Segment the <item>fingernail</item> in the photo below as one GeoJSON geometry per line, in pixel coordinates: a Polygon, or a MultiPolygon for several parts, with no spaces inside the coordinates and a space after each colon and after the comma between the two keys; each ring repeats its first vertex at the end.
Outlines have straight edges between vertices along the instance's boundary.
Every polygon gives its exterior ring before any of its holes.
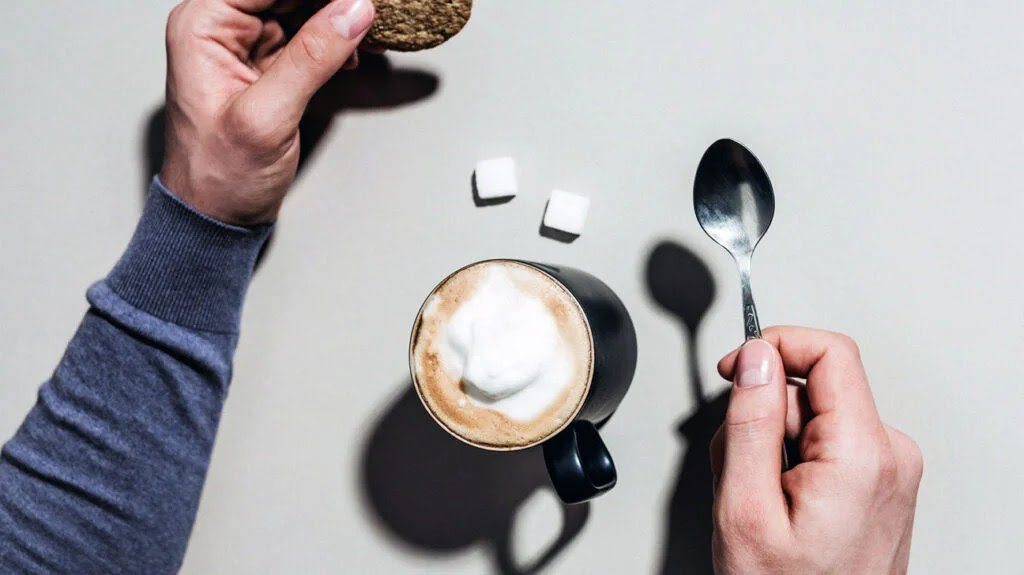
{"type": "Polygon", "coordinates": [[[370,0],[341,0],[333,10],[329,18],[331,23],[346,40],[354,40],[369,28],[373,19],[373,6],[370,0]]]}
{"type": "Polygon", "coordinates": [[[759,386],[768,384],[772,375],[773,364],[775,360],[775,350],[770,344],[762,340],[750,340],[740,350],[737,361],[735,385],[742,388],[759,386]]]}

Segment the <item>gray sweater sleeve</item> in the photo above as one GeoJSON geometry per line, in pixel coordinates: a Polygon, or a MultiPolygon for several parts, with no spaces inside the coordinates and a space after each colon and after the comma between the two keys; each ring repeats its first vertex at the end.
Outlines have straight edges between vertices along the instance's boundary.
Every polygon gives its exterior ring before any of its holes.
{"type": "Polygon", "coordinates": [[[89,309],[50,380],[40,387],[37,403],[0,454],[0,573],[174,573],[180,568],[192,528],[230,378],[244,296],[258,255],[271,228],[237,228],[220,223],[189,208],[155,180],[131,244],[107,278],[88,289],[89,309]]]}

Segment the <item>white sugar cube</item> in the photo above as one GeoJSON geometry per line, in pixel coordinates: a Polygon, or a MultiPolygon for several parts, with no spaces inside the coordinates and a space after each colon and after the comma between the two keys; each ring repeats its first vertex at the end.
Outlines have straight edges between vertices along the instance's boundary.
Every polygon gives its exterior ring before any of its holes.
{"type": "Polygon", "coordinates": [[[514,197],[518,190],[515,160],[510,157],[502,157],[482,161],[477,164],[475,174],[476,191],[480,199],[486,200],[493,199],[514,197]]]}
{"type": "Polygon", "coordinates": [[[546,227],[576,235],[581,235],[586,222],[591,202],[588,197],[559,190],[554,190],[551,194],[543,222],[546,227]]]}

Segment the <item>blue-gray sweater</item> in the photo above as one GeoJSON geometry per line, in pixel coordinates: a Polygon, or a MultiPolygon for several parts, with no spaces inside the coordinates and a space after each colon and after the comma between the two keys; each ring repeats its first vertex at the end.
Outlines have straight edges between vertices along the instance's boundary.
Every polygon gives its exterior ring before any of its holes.
{"type": "Polygon", "coordinates": [[[257,257],[271,229],[226,226],[191,209],[155,180],[138,227],[128,248],[109,276],[88,290],[90,308],[50,380],[40,388],[37,403],[0,455],[0,573],[149,574],[174,573],[180,568],[192,528],[232,370],[232,357],[237,342],[241,309],[257,257]]]}

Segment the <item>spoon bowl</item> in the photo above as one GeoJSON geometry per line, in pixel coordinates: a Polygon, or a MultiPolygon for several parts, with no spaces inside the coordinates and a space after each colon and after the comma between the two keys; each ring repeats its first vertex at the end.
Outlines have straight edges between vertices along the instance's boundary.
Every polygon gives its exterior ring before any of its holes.
{"type": "Polygon", "coordinates": [[[711,145],[702,157],[696,173],[694,187],[694,207],[698,221],[708,236],[728,251],[733,257],[739,269],[743,291],[744,323],[747,339],[760,338],[760,328],[750,286],[750,269],[753,252],[771,224],[775,209],[774,191],[766,172],[755,156],[741,144],[729,139],[722,139],[711,145]]]}
{"type": "Polygon", "coordinates": [[[714,143],[704,154],[698,167],[694,188],[694,205],[698,220],[703,229],[713,240],[735,256],[752,253],[754,249],[769,227],[774,216],[775,204],[773,188],[765,170],[755,156],[741,144],[729,139],[722,139],[714,143]]]}

